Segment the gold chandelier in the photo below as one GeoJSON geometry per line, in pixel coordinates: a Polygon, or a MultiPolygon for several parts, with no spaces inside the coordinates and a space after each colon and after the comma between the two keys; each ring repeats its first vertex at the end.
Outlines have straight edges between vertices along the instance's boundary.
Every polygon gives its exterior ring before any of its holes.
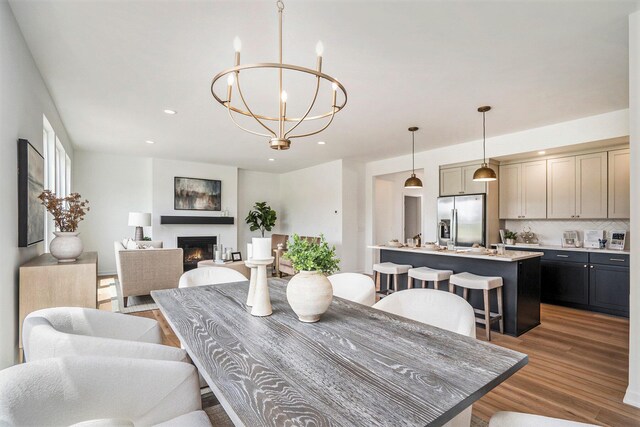
{"type": "Polygon", "coordinates": [[[240,39],[236,37],[234,41],[235,55],[235,66],[218,73],[213,79],[211,86],[211,92],[216,101],[227,109],[229,116],[236,126],[249,133],[269,138],[271,148],[278,150],[285,150],[290,148],[292,139],[305,137],[317,134],[326,129],[332,122],[336,113],[343,109],[347,101],[346,88],[336,79],[321,72],[323,47],[320,41],[316,46],[317,62],[315,70],[295,65],[283,63],[282,56],[282,17],[284,5],[280,0],[276,2],[278,11],[279,27],[279,63],[259,63],[240,65],[240,56],[241,44],[240,39]],[[240,72],[254,70],[257,69],[276,69],[278,73],[280,98],[278,102],[279,108],[277,115],[256,114],[249,106],[242,91],[240,80],[240,72]],[[315,93],[305,113],[299,117],[287,117],[287,102],[288,96],[283,87],[283,70],[308,74],[315,77],[315,93]],[[329,111],[311,116],[310,114],[316,102],[322,80],[332,83],[332,101],[329,111]],[[268,133],[257,132],[241,126],[236,120],[234,113],[254,118],[268,133]],[[328,120],[318,130],[299,134],[291,134],[301,123],[320,119],[328,120]],[[225,75],[227,79],[227,90],[225,98],[217,94],[214,87],[215,83],[225,75]],[[232,105],[232,95],[234,84],[238,92],[241,103],[236,106],[232,105]],[[276,130],[271,130],[270,122],[277,122],[276,130]],[[338,88],[343,95],[338,97],[338,88]],[[337,99],[341,98],[342,102],[338,104],[337,99]]]}

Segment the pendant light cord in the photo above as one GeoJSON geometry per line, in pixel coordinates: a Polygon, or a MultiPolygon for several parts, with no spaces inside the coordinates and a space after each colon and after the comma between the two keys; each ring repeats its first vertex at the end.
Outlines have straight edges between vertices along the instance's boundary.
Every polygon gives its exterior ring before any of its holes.
{"type": "Polygon", "coordinates": [[[415,176],[415,131],[412,131],[412,172],[415,176]]]}
{"type": "Polygon", "coordinates": [[[483,113],[483,162],[486,166],[486,129],[485,114],[486,114],[483,110],[482,115],[483,113]]]}

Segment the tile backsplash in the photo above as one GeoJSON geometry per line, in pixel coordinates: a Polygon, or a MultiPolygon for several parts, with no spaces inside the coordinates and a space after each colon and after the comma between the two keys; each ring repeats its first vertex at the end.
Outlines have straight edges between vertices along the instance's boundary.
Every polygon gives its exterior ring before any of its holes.
{"type": "MultiPolygon", "coordinates": [[[[535,233],[540,244],[553,245],[561,245],[561,240],[563,231],[570,230],[577,230],[581,240],[584,240],[583,230],[605,230],[607,233],[613,230],[624,230],[629,231],[629,220],[604,219],[602,220],[504,220],[503,228],[520,233],[526,227],[530,227],[531,231],[535,233]]],[[[630,244],[630,236],[627,235],[626,247],[629,248],[630,244]]]]}

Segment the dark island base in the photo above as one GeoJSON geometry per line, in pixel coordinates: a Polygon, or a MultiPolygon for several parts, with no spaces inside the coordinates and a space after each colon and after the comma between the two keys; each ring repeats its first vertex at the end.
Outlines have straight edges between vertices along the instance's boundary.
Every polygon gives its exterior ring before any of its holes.
{"type": "MultiPolygon", "coordinates": [[[[390,250],[380,250],[380,262],[392,262],[400,264],[409,264],[415,267],[425,266],[436,269],[451,270],[455,273],[467,272],[485,276],[499,276],[503,278],[503,302],[505,335],[518,336],[540,324],[540,257],[532,258],[519,261],[509,262],[486,259],[482,259],[415,253],[390,250]]],[[[484,303],[481,291],[469,290],[469,301],[474,308],[483,309],[484,303]]],[[[399,289],[407,289],[407,274],[398,277],[399,289]]],[[[497,312],[497,303],[495,292],[491,291],[491,312],[497,312]]],[[[382,274],[381,287],[386,289],[386,277],[382,274]]],[[[414,287],[421,287],[422,283],[414,280],[414,287]]],[[[493,324],[492,330],[499,330],[497,322],[493,324]]],[[[462,297],[462,289],[458,288],[456,293],[462,297]]],[[[448,291],[448,282],[445,289],[448,291]]],[[[441,283],[440,290],[444,289],[441,283]]]]}

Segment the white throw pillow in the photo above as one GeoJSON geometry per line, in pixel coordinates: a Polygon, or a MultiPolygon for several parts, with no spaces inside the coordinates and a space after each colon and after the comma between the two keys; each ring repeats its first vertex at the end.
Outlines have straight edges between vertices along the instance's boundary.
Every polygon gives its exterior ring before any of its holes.
{"type": "Polygon", "coordinates": [[[130,239],[129,239],[128,243],[127,241],[126,249],[129,250],[139,249],[138,245],[134,240],[130,239]]]}

